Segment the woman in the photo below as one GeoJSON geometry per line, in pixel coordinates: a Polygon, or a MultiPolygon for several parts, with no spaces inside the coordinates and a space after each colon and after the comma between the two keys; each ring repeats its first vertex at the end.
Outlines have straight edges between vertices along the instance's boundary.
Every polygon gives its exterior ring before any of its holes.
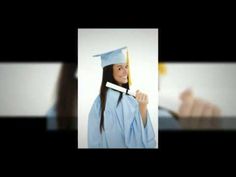
{"type": "Polygon", "coordinates": [[[77,75],[76,77],[77,71],[77,64],[71,63],[69,64],[63,64],[60,72],[57,87],[57,95],[56,102],[52,108],[49,111],[47,115],[47,129],[52,130],[60,129],[69,130],[76,130],[77,128],[77,75]]]}
{"type": "Polygon", "coordinates": [[[101,56],[103,71],[103,76],[100,90],[100,94],[95,100],[89,113],[88,128],[88,147],[91,148],[154,148],[156,145],[154,132],[147,109],[148,99],[147,95],[139,91],[136,92],[136,96],[135,98],[131,96],[111,89],[106,87],[106,82],[110,82],[129,89],[129,72],[126,58],[122,52],[126,47],[120,49],[96,56],[101,56]]]}

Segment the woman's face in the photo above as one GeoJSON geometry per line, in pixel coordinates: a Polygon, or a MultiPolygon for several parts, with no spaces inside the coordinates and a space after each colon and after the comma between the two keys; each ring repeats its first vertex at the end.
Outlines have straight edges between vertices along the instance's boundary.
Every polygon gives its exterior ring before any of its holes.
{"type": "Polygon", "coordinates": [[[118,83],[120,85],[128,83],[128,65],[126,64],[114,64],[113,67],[113,76],[114,78],[118,83]]]}

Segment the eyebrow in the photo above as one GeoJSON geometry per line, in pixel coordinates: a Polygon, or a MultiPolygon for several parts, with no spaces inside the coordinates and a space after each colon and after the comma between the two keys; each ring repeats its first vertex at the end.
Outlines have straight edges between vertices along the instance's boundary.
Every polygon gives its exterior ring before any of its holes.
{"type": "MultiPolygon", "coordinates": [[[[122,67],[124,65],[121,65],[117,64],[116,67],[122,67]]],[[[125,64],[126,67],[128,64],[125,64]]]]}

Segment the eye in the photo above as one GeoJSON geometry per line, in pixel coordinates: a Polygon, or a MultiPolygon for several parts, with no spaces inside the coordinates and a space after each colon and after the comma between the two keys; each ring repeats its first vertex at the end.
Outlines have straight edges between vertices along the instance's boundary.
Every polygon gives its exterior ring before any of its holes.
{"type": "Polygon", "coordinates": [[[120,66],[118,69],[119,70],[121,70],[120,66]]]}
{"type": "Polygon", "coordinates": [[[126,65],[125,68],[128,69],[128,65],[126,65]]]}

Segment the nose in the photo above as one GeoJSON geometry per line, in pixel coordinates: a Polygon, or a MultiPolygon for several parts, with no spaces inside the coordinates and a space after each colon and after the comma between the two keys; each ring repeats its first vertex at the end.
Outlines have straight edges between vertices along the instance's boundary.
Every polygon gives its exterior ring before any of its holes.
{"type": "Polygon", "coordinates": [[[128,70],[129,69],[125,68],[124,67],[123,74],[127,75],[128,74],[128,70]]]}

